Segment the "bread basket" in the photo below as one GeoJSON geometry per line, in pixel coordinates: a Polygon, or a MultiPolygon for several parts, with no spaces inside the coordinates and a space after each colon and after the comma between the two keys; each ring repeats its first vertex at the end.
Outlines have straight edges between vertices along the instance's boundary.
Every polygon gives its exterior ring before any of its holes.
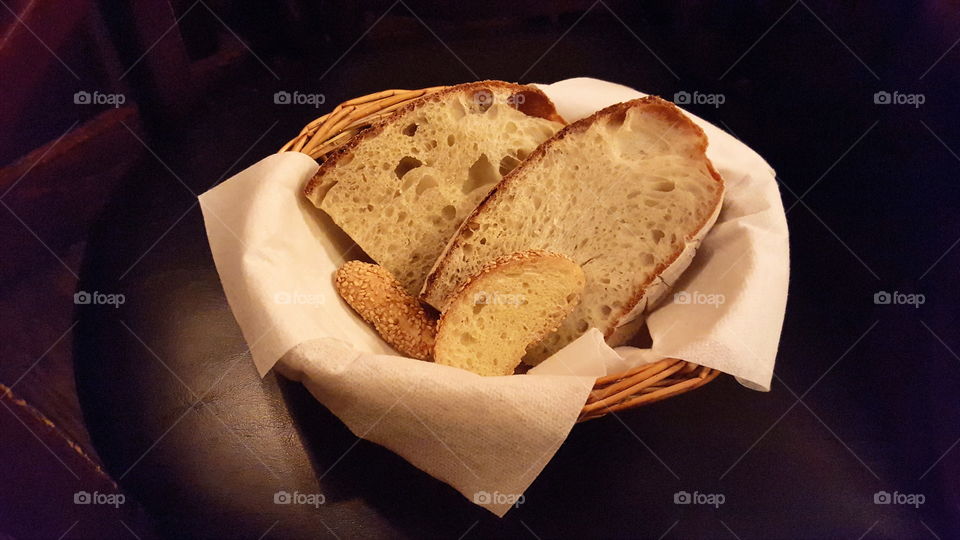
{"type": "MultiPolygon", "coordinates": [[[[644,365],[616,374],[598,378],[580,414],[579,421],[596,418],[606,414],[645,405],[675,396],[702,386],[716,378],[721,373],[714,369],[673,358],[665,358],[655,363],[644,365]]],[[[441,86],[414,90],[387,90],[349,100],[338,105],[329,113],[314,120],[305,126],[297,136],[282,147],[279,152],[292,151],[304,153],[322,162],[325,156],[340,147],[355,135],[413,100],[446,88],[441,86]]]]}

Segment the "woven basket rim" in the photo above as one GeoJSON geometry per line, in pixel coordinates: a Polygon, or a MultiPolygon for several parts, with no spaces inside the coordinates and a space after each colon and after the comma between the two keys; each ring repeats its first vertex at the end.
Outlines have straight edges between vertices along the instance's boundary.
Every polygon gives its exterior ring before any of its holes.
{"type": "MultiPolygon", "coordinates": [[[[637,366],[623,372],[598,378],[582,409],[578,422],[598,418],[607,414],[650,404],[685,393],[709,383],[721,374],[718,370],[674,358],[665,358],[654,363],[637,366]]],[[[344,144],[357,134],[385,118],[410,102],[449,87],[438,86],[414,90],[390,89],[362,96],[340,103],[330,112],[306,124],[299,134],[280,148],[277,153],[292,151],[304,153],[320,161],[328,154],[344,144]]]]}

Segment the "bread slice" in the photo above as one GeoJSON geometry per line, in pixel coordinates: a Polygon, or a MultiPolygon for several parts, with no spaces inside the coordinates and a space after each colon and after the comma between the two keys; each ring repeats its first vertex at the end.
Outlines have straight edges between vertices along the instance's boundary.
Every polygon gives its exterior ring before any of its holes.
{"type": "Polygon", "coordinates": [[[394,275],[411,295],[418,295],[428,272],[462,221],[503,177],[539,145],[565,125],[549,99],[535,87],[496,81],[486,81],[455,86],[416,100],[358,135],[326,160],[304,190],[308,198],[329,215],[368,255],[394,275]]]}
{"type": "Polygon", "coordinates": [[[578,265],[565,256],[540,250],[530,250],[499,258],[484,267],[455,293],[438,324],[434,355],[435,363],[459,367],[484,376],[512,375],[528,348],[556,329],[575,307],[585,284],[585,275],[578,265]]]}
{"type": "Polygon", "coordinates": [[[716,220],[722,201],[724,183],[706,156],[707,139],[704,132],[671,103],[656,97],[648,97],[611,106],[566,127],[532,153],[523,165],[512,171],[462,225],[427,278],[421,297],[443,312],[453,292],[488,262],[502,255],[528,249],[542,249],[564,254],[581,265],[588,281],[581,302],[555,333],[543,340],[525,359],[534,363],[552,354],[593,326],[610,338],[616,328],[637,318],[689,264],[700,240],[716,220]]]}
{"type": "Polygon", "coordinates": [[[407,293],[391,274],[381,266],[353,260],[345,263],[334,274],[335,288],[345,302],[379,333],[384,340],[402,354],[417,359],[426,360],[431,357],[435,341],[436,319],[428,315],[419,301],[407,293]]]}

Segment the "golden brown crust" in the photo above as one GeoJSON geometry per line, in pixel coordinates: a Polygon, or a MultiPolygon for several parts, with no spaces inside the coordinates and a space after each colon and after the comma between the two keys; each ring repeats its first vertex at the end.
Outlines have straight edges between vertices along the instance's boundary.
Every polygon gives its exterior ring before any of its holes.
{"type": "Polygon", "coordinates": [[[436,321],[429,317],[418,301],[406,292],[402,286],[389,271],[378,265],[349,260],[336,271],[334,279],[337,292],[365,321],[373,326],[384,340],[404,355],[423,360],[431,359],[436,333],[436,321]]]}
{"type": "MultiPolygon", "coordinates": [[[[437,277],[447,265],[446,253],[455,250],[463,243],[459,231],[476,223],[476,217],[495,201],[505,188],[513,182],[522,169],[542,160],[547,150],[555,143],[570,134],[586,131],[591,125],[604,116],[625,115],[628,110],[634,107],[647,107],[650,111],[667,116],[669,120],[681,127],[692,130],[700,140],[697,150],[703,153],[710,173],[721,188],[717,192],[713,206],[719,204],[723,191],[723,180],[705,154],[708,142],[706,134],[679,109],[673,103],[656,96],[648,96],[609,106],[567,126],[545,141],[532,152],[523,163],[505,176],[498,184],[464,221],[455,237],[442,255],[433,271],[427,276],[421,299],[427,298],[435,286],[437,277]]],[[[623,309],[623,314],[628,314],[643,297],[652,280],[635,292],[623,309]]],[[[652,274],[654,280],[679,257],[682,252],[678,252],[668,261],[658,266],[652,274]]],[[[707,215],[694,231],[699,231],[711,216],[707,215]]],[[[605,338],[614,332],[615,327],[605,332],[605,338]]],[[[686,240],[693,238],[691,233],[686,240]]]]}
{"type": "Polygon", "coordinates": [[[559,114],[549,97],[536,87],[495,80],[486,80],[457,85],[423,96],[410,102],[351,138],[348,142],[326,156],[320,167],[304,188],[304,194],[309,197],[321,183],[323,175],[341,159],[350,154],[362,142],[382,132],[385,126],[429,103],[438,101],[450,94],[459,92],[478,91],[492,87],[510,90],[516,95],[521,95],[525,98],[521,100],[510,100],[511,106],[527,115],[567,124],[559,114]]]}

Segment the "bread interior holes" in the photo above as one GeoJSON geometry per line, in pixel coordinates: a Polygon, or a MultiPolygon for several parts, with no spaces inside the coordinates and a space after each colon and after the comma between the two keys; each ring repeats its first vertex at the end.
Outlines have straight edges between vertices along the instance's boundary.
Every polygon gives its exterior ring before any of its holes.
{"type": "Polygon", "coordinates": [[[408,172],[422,165],[421,161],[411,156],[404,156],[399,162],[395,168],[394,171],[398,179],[402,179],[408,172]]]}
{"type": "Polygon", "coordinates": [[[433,188],[438,186],[438,180],[434,177],[428,174],[424,174],[419,181],[416,188],[416,193],[418,196],[428,189],[433,188]]]}
{"type": "Polygon", "coordinates": [[[674,182],[670,181],[662,181],[654,184],[653,189],[657,191],[665,192],[669,192],[674,190],[676,186],[674,182]]]}
{"type": "Polygon", "coordinates": [[[455,100],[451,103],[450,110],[451,115],[454,120],[458,120],[466,116],[467,112],[467,108],[464,103],[461,102],[461,100],[455,100]]]}
{"type": "Polygon", "coordinates": [[[415,123],[410,123],[412,124],[407,125],[402,131],[403,134],[407,136],[413,136],[416,132],[419,126],[415,123]]]}
{"type": "Polygon", "coordinates": [[[499,182],[500,177],[496,170],[490,162],[485,152],[469,167],[467,179],[461,186],[463,194],[471,193],[478,188],[499,182]]]}
{"type": "Polygon", "coordinates": [[[505,155],[501,160],[499,166],[499,172],[501,176],[505,176],[515,168],[520,163],[519,159],[511,155],[505,155]]]}
{"type": "Polygon", "coordinates": [[[615,129],[619,129],[623,124],[626,118],[627,110],[625,109],[615,113],[609,117],[608,124],[609,128],[615,129]]]}

